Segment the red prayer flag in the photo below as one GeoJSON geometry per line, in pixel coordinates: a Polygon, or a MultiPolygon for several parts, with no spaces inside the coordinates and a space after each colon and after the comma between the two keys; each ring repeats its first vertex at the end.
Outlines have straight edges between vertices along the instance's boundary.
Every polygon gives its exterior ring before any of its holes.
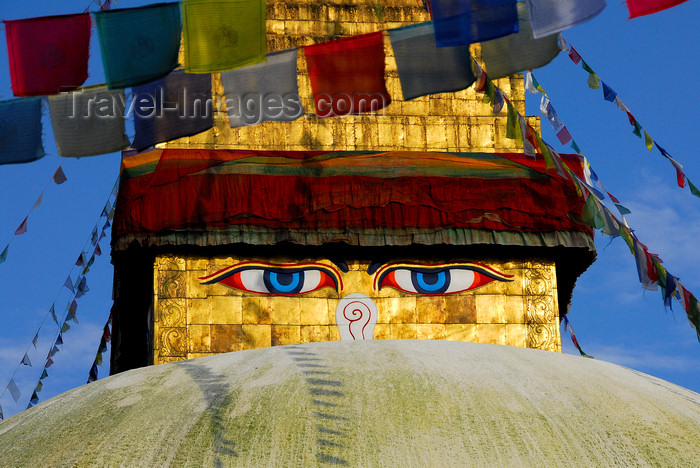
{"type": "Polygon", "coordinates": [[[14,234],[16,235],[20,235],[26,233],[27,231],[27,223],[28,217],[25,217],[25,218],[21,224],[16,230],[14,234]]]}
{"type": "Polygon", "coordinates": [[[385,57],[382,31],[312,45],[304,48],[314,99],[316,114],[321,118],[375,111],[384,107],[391,102],[384,80],[385,57]]]}
{"type": "Polygon", "coordinates": [[[5,21],[11,79],[14,96],[50,95],[74,90],[84,83],[88,75],[88,59],[91,21],[88,12],[83,14],[54,16],[9,21],[5,21]]]}
{"type": "Polygon", "coordinates": [[[575,49],[571,46],[570,50],[568,55],[575,64],[579,64],[582,59],[582,58],[575,49]]]}
{"type": "Polygon", "coordinates": [[[686,1],[687,0],[626,0],[627,6],[630,13],[630,19],[664,10],[672,7],[686,1]]]}

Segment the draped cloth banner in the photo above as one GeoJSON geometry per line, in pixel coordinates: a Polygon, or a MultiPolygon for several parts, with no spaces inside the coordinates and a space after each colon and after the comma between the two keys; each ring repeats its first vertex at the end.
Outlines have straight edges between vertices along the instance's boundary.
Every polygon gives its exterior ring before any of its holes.
{"type": "Polygon", "coordinates": [[[42,98],[35,97],[31,98],[24,98],[5,101],[0,101],[0,164],[21,163],[29,162],[42,158],[45,154],[42,142],[42,125],[41,121],[42,103],[42,98]]]}
{"type": "Polygon", "coordinates": [[[687,0],[625,0],[630,14],[630,18],[633,18],[657,12],[673,7],[686,1],[687,0]]]}
{"type": "Polygon", "coordinates": [[[134,100],[134,117],[135,137],[132,146],[140,151],[155,144],[204,132],[213,127],[213,115],[211,85],[211,74],[188,74],[181,71],[175,71],[160,80],[133,88],[134,100]]]}
{"type": "Polygon", "coordinates": [[[266,44],[266,32],[265,27],[266,5],[264,0],[185,0],[181,3],[183,16],[183,39],[185,58],[185,68],[188,73],[206,73],[219,72],[254,64],[265,60],[266,44]]]}
{"type": "Polygon", "coordinates": [[[427,22],[389,30],[390,38],[396,61],[404,100],[409,100],[422,96],[432,94],[458,91],[468,87],[476,80],[471,65],[471,58],[468,46],[446,47],[436,47],[434,30],[432,22],[427,22]]]}
{"type": "Polygon", "coordinates": [[[511,34],[518,31],[518,21],[516,9],[516,0],[430,0],[431,12],[434,23],[437,46],[441,47],[463,45],[491,40],[511,34]]]}
{"type": "Polygon", "coordinates": [[[53,129],[57,147],[60,156],[69,157],[80,157],[97,155],[118,151],[126,147],[130,144],[125,132],[124,106],[125,100],[124,92],[120,90],[109,90],[103,85],[83,88],[79,91],[49,97],[49,105],[53,129]]]}
{"type": "Polygon", "coordinates": [[[320,118],[376,111],[388,105],[391,99],[385,85],[384,76],[385,58],[382,32],[376,32],[315,44],[304,48],[316,112],[320,118]]]}
{"type": "Polygon", "coordinates": [[[297,79],[297,48],[268,53],[266,62],[222,73],[221,77],[225,94],[229,120],[231,128],[257,124],[266,121],[292,121],[301,117],[304,113],[299,94],[297,79]]]}
{"type": "Polygon", "coordinates": [[[523,3],[518,3],[517,7],[519,27],[519,32],[508,36],[482,43],[482,59],[489,77],[493,80],[511,75],[515,73],[536,68],[543,67],[556,57],[559,52],[557,36],[553,35],[536,40],[532,36],[532,28],[528,17],[527,6],[523,3]]]}
{"type": "Polygon", "coordinates": [[[11,80],[14,94],[20,96],[50,95],[74,90],[84,83],[88,75],[88,59],[91,21],[89,13],[84,14],[55,16],[9,21],[5,21],[11,80]]]}
{"type": "Polygon", "coordinates": [[[595,17],[606,7],[606,0],[526,0],[533,32],[533,38],[539,38],[555,34],[587,21],[595,17]]]}
{"type": "Polygon", "coordinates": [[[177,67],[181,32],[180,3],[166,3],[134,8],[100,11],[94,13],[95,20],[99,38],[106,81],[110,89],[127,87],[153,81],[166,75],[177,67]]]}

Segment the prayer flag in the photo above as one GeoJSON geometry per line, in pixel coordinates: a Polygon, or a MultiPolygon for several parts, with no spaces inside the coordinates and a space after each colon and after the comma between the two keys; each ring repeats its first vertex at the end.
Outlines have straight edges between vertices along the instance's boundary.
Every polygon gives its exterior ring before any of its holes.
{"type": "Polygon", "coordinates": [[[83,84],[88,75],[88,57],[91,21],[89,13],[44,17],[10,21],[5,21],[6,35],[13,92],[17,96],[50,95],[74,90],[83,84]]]}
{"type": "Polygon", "coordinates": [[[602,82],[604,95],[604,99],[607,101],[611,102],[615,102],[617,95],[617,93],[604,82],[602,82]]]}
{"type": "Polygon", "coordinates": [[[36,345],[38,338],[38,332],[37,332],[34,337],[32,341],[32,344],[36,350],[36,345]]]}
{"type": "MultiPolygon", "coordinates": [[[[96,246],[94,251],[95,255],[101,256],[102,254],[102,252],[99,244],[96,246]]],[[[103,233],[104,235],[104,230],[103,233]]]]}
{"type": "Polygon", "coordinates": [[[539,91],[535,85],[534,82],[535,81],[531,71],[529,70],[525,72],[525,89],[529,91],[532,94],[537,94],[539,91]]]}
{"type": "Polygon", "coordinates": [[[514,139],[519,141],[523,140],[518,117],[520,117],[515,108],[510,101],[506,101],[507,107],[507,130],[506,137],[509,139],[514,139]]]}
{"type": "Polygon", "coordinates": [[[59,185],[67,181],[67,177],[65,175],[64,171],[63,171],[61,166],[59,166],[53,176],[53,181],[58,185],[59,185]]]}
{"type": "Polygon", "coordinates": [[[0,101],[0,164],[21,163],[30,162],[42,158],[45,154],[42,142],[42,125],[41,120],[42,98],[25,98],[0,101]]]}
{"type": "Polygon", "coordinates": [[[60,331],[62,332],[60,333],[64,333],[66,332],[70,329],[70,325],[66,322],[64,322],[64,323],[60,331]]]}
{"type": "Polygon", "coordinates": [[[36,208],[40,207],[41,204],[43,199],[44,192],[42,191],[41,193],[34,204],[32,209],[36,209],[36,208]]]}
{"type": "Polygon", "coordinates": [[[567,128],[563,127],[556,135],[562,145],[564,145],[573,140],[567,128]]]}
{"type": "Polygon", "coordinates": [[[59,334],[56,340],[55,345],[63,345],[63,341],[62,336],[59,332],[59,334]]]}
{"type": "Polygon", "coordinates": [[[19,235],[23,234],[27,232],[27,223],[28,217],[25,217],[21,224],[16,230],[14,233],[14,235],[19,235]]]}
{"type": "Polygon", "coordinates": [[[7,389],[10,393],[15,402],[17,402],[21,396],[21,393],[14,380],[14,378],[11,378],[10,381],[7,386],[7,389]]]}
{"type": "Polygon", "coordinates": [[[183,39],[185,59],[185,70],[189,73],[206,73],[219,72],[254,64],[265,60],[266,44],[266,32],[265,28],[266,4],[264,0],[185,0],[181,2],[183,18],[183,39]]]}
{"type": "Polygon", "coordinates": [[[573,45],[570,49],[569,54],[568,54],[571,59],[575,64],[579,64],[582,59],[582,58],[574,48],[573,45]]]}
{"type": "Polygon", "coordinates": [[[126,147],[130,144],[125,132],[125,120],[123,115],[125,106],[125,96],[122,90],[109,90],[103,84],[84,88],[75,92],[49,97],[49,104],[53,129],[57,147],[60,156],[69,157],[81,157],[116,152],[126,147]]]}
{"type": "Polygon", "coordinates": [[[528,16],[527,8],[524,3],[517,3],[519,29],[517,33],[481,43],[482,57],[487,73],[492,80],[508,76],[521,71],[542,67],[556,57],[560,50],[557,41],[557,36],[553,35],[537,39],[532,37],[532,30],[528,16]]]}
{"type": "Polygon", "coordinates": [[[94,361],[93,365],[90,370],[89,375],[87,382],[88,383],[94,382],[94,381],[98,380],[98,372],[97,363],[95,362],[94,361]]]}
{"type": "Polygon", "coordinates": [[[437,47],[432,21],[389,30],[390,38],[397,65],[398,73],[404,100],[410,100],[425,95],[458,91],[468,87],[476,81],[471,65],[472,61],[468,46],[444,47],[437,47]]]}
{"type": "Polygon", "coordinates": [[[631,211],[629,209],[622,205],[618,203],[615,203],[615,205],[618,210],[622,216],[624,216],[628,214],[631,214],[631,211]]]}
{"type": "Polygon", "coordinates": [[[37,383],[37,384],[34,391],[37,393],[41,392],[43,388],[43,383],[40,379],[37,383]]]}
{"type": "Polygon", "coordinates": [[[8,243],[0,255],[0,263],[1,263],[5,262],[8,254],[9,245],[8,243]]]}
{"type": "Polygon", "coordinates": [[[587,21],[598,15],[606,6],[606,0],[526,0],[528,9],[532,23],[533,35],[536,38],[552,35],[587,21]]]}
{"type": "Polygon", "coordinates": [[[651,136],[644,130],[644,135],[645,145],[648,150],[651,151],[653,146],[654,142],[651,136]]]}
{"type": "Polygon", "coordinates": [[[27,353],[25,353],[21,361],[21,364],[31,367],[33,367],[32,366],[31,362],[27,353]]]}
{"type": "Polygon", "coordinates": [[[109,329],[109,324],[107,324],[104,326],[103,333],[103,338],[107,343],[111,341],[111,336],[112,338],[110,327],[109,329]]]}
{"type": "Polygon", "coordinates": [[[384,82],[384,72],[385,58],[382,32],[375,32],[312,45],[304,48],[313,93],[316,112],[319,118],[377,111],[392,102],[384,82]]]}
{"type": "MultiPolygon", "coordinates": [[[[45,369],[47,369],[51,367],[54,363],[54,362],[51,358],[47,358],[45,365],[45,369]]],[[[66,324],[65,324],[64,327],[68,325],[66,324]]]]}
{"type": "Polygon", "coordinates": [[[210,74],[189,74],[182,71],[175,71],[160,80],[133,88],[135,107],[134,117],[135,135],[133,147],[141,151],[158,143],[194,135],[210,129],[213,125],[212,88],[210,74]]]}
{"type": "Polygon", "coordinates": [[[436,40],[438,47],[464,45],[491,40],[511,34],[518,31],[518,18],[515,0],[431,0],[431,12],[434,24],[436,40]]]}
{"type": "Polygon", "coordinates": [[[55,344],[50,351],[48,356],[51,357],[55,356],[60,350],[59,349],[55,344]]]}
{"type": "Polygon", "coordinates": [[[69,289],[72,291],[70,292],[75,292],[74,288],[70,275],[65,279],[64,286],[69,289]]]}
{"type": "Polygon", "coordinates": [[[630,19],[664,10],[673,7],[687,0],[627,0],[626,2],[630,15],[630,19]]]}
{"type": "Polygon", "coordinates": [[[54,321],[58,326],[58,321],[56,316],[55,313],[55,304],[52,304],[51,308],[50,309],[50,313],[54,321]]]}
{"type": "Polygon", "coordinates": [[[255,125],[264,121],[294,121],[304,114],[299,94],[297,79],[297,48],[284,50],[268,53],[266,62],[253,65],[222,73],[221,77],[225,94],[229,120],[229,124],[232,128],[250,125],[255,125]]]}
{"type": "Polygon", "coordinates": [[[85,293],[89,291],[89,287],[87,286],[86,279],[87,278],[83,277],[78,286],[78,290],[76,293],[76,298],[78,298],[82,297],[85,293]]]}
{"type": "MultiPolygon", "coordinates": [[[[661,147],[658,143],[654,142],[654,144],[664,157],[665,157],[669,160],[676,170],[677,174],[677,181],[678,185],[682,188],[685,186],[686,176],[683,170],[683,166],[677,161],[669,155],[665,149],[661,147]]],[[[693,191],[691,186],[691,192],[693,191]]],[[[691,182],[688,180],[689,184],[691,182]]]]}
{"type": "MultiPolygon", "coordinates": [[[[77,312],[77,304],[76,300],[73,300],[69,306],[68,310],[72,319],[77,323],[78,323],[76,314],[77,312]]],[[[78,295],[76,295],[76,298],[78,298],[78,295]]]]}
{"type": "Polygon", "coordinates": [[[43,379],[48,377],[48,373],[46,369],[45,368],[42,372],[41,377],[40,375],[40,380],[44,380],[43,379]]]}
{"type": "Polygon", "coordinates": [[[178,58],[181,32],[180,3],[153,4],[137,8],[128,8],[95,12],[94,17],[99,38],[105,77],[110,89],[128,87],[156,80],[166,75],[178,66],[178,58]]]}

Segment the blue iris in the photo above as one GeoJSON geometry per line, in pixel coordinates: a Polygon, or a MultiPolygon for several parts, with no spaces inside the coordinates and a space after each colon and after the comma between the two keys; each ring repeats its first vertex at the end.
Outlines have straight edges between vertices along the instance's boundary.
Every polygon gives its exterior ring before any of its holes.
{"type": "Polygon", "coordinates": [[[263,275],[263,281],[270,293],[285,294],[292,294],[297,293],[301,290],[304,283],[304,271],[288,272],[278,272],[266,270],[263,275]]]}
{"type": "Polygon", "coordinates": [[[417,292],[425,294],[443,293],[447,290],[450,284],[450,275],[449,270],[443,270],[435,272],[423,272],[412,270],[411,275],[412,283],[417,292]]]}

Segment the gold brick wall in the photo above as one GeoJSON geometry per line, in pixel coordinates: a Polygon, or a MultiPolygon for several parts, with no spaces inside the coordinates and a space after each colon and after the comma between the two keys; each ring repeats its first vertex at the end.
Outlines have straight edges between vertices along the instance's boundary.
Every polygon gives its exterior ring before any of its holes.
{"type": "MultiPolygon", "coordinates": [[[[460,152],[510,152],[522,150],[522,146],[506,138],[506,116],[504,111],[495,117],[490,106],[482,102],[482,96],[474,92],[472,87],[459,92],[439,94],[403,101],[396,65],[388,34],[384,33],[384,45],[386,56],[386,85],[393,102],[375,114],[356,115],[318,119],[314,113],[311,87],[302,49],[298,54],[298,74],[299,92],[306,114],[294,122],[268,122],[248,127],[231,129],[226,115],[220,74],[213,74],[214,108],[223,110],[216,115],[214,128],[201,134],[172,141],[161,145],[168,148],[351,151],[426,150],[460,152]]],[[[309,0],[267,1],[267,42],[269,51],[298,47],[349,36],[389,29],[430,20],[429,16],[417,0],[382,0],[382,20],[377,19],[371,0],[345,0],[325,1],[309,0]]],[[[521,114],[525,115],[523,75],[496,80],[497,85],[508,96],[521,114]]],[[[539,130],[539,118],[528,118],[529,123],[539,130]]],[[[479,45],[473,45],[472,54],[478,58],[480,53],[479,45]]]]}
{"type": "MultiPolygon", "coordinates": [[[[297,296],[275,296],[245,292],[220,284],[202,285],[200,278],[250,258],[206,258],[171,256],[158,256],[154,266],[154,343],[153,358],[155,364],[232,351],[280,345],[340,339],[335,317],[338,300],[350,293],[361,292],[370,296],[377,306],[378,318],[374,333],[374,339],[438,339],[500,344],[560,351],[556,277],[554,263],[546,261],[482,262],[504,273],[515,276],[511,282],[494,281],[474,290],[450,295],[432,296],[415,295],[389,288],[373,291],[372,275],[366,274],[368,262],[350,262],[350,271],[342,274],[343,288],[339,291],[327,288],[297,296]]],[[[276,264],[288,260],[275,258],[276,264]]]]}

